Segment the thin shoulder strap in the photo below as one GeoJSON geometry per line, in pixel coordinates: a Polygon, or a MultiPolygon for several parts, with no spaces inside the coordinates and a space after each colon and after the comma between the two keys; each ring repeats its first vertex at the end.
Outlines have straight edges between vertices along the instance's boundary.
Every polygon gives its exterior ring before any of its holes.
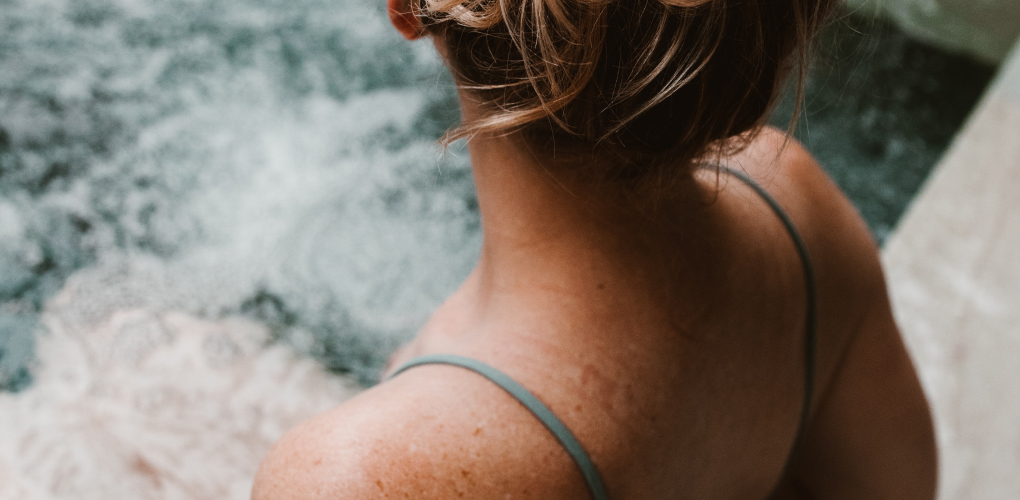
{"type": "MultiPolygon", "coordinates": [[[[726,166],[718,166],[721,170],[735,177],[753,189],[769,206],[782,222],[794,243],[802,264],[807,295],[807,302],[804,357],[805,365],[805,391],[799,426],[792,450],[797,450],[804,439],[812,405],[815,377],[817,333],[817,303],[816,286],[813,268],[806,245],[796,227],[782,207],[768,192],[745,173],[726,166]]],[[[786,468],[790,465],[788,460],[786,468]]]]}
{"type": "Polygon", "coordinates": [[[593,500],[607,500],[602,481],[597,469],[586,452],[568,428],[544,404],[525,388],[504,373],[491,366],[476,360],[455,355],[435,354],[415,358],[400,367],[391,378],[413,367],[437,364],[457,366],[474,372],[486,378],[506,391],[534,414],[563,446],[581,470],[593,500]]]}

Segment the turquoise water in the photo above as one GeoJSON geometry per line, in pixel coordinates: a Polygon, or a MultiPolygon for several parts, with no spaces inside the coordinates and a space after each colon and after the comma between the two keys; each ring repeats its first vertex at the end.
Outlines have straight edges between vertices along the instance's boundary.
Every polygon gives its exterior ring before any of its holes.
{"type": "Polygon", "coordinates": [[[0,385],[16,389],[29,383],[28,357],[39,312],[72,274],[84,268],[115,284],[95,288],[93,309],[150,305],[187,310],[205,316],[248,314],[269,323],[277,336],[324,360],[329,367],[368,380],[394,342],[407,337],[471,267],[478,245],[478,223],[468,166],[456,149],[443,156],[433,142],[457,114],[439,63],[428,44],[407,45],[388,27],[382,3],[359,0],[134,1],[94,0],[59,1],[4,1],[0,7],[0,236],[0,385]],[[133,292],[126,276],[146,274],[165,285],[157,297],[133,292]]]}
{"type": "MultiPolygon", "coordinates": [[[[995,68],[958,55],[950,54],[912,40],[888,22],[845,15],[835,21],[819,40],[816,61],[807,85],[806,109],[796,133],[858,208],[879,242],[884,241],[894,228],[904,210],[967,117],[995,73],[995,68]]],[[[786,102],[774,115],[772,122],[784,128],[792,111],[791,102],[786,102]]]]}
{"type": "MultiPolygon", "coordinates": [[[[269,325],[276,339],[321,360],[328,368],[370,382],[392,346],[409,336],[469,271],[479,246],[480,228],[467,160],[458,147],[443,154],[433,142],[457,117],[451,85],[428,43],[407,44],[388,28],[382,1],[348,0],[160,0],[0,0],[0,388],[17,390],[30,384],[33,337],[46,332],[39,315],[72,276],[88,284],[90,298],[78,307],[84,319],[115,308],[148,307],[177,309],[208,317],[245,314],[269,325]]],[[[918,45],[887,27],[851,20],[838,25],[823,43],[832,47],[810,81],[807,116],[798,134],[853,198],[880,240],[886,235],[991,76],[992,69],[918,45]],[[854,27],[879,35],[856,35],[854,27]]]]}

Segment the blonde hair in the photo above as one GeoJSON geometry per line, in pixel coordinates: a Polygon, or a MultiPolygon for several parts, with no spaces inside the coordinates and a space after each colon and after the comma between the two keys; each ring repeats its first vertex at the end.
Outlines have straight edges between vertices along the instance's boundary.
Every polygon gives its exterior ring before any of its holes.
{"type": "Polygon", "coordinates": [[[784,78],[796,67],[799,72],[798,96],[803,86],[808,41],[817,33],[836,0],[412,0],[428,32],[442,37],[447,49],[449,63],[460,85],[478,97],[485,107],[483,115],[448,132],[447,141],[479,134],[521,132],[538,150],[560,159],[594,155],[611,160],[610,178],[636,178],[668,165],[688,164],[712,149],[761,125],[778,98],[784,78]]]}

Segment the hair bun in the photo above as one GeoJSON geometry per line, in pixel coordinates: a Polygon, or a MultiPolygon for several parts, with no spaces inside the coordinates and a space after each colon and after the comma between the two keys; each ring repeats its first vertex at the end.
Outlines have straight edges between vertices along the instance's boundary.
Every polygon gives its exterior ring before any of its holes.
{"type": "Polygon", "coordinates": [[[480,104],[479,114],[444,135],[445,142],[481,134],[519,134],[535,152],[566,168],[583,168],[595,177],[630,181],[666,179],[671,173],[690,166],[706,154],[741,145],[748,133],[763,123],[777,100],[787,75],[798,76],[798,96],[802,94],[808,42],[820,29],[839,0],[410,0],[419,6],[419,16],[427,32],[443,43],[444,54],[458,84],[480,104]]]}

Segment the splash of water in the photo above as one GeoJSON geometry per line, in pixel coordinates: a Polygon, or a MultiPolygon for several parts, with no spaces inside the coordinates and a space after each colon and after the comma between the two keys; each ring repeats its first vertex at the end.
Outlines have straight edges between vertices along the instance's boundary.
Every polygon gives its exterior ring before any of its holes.
{"type": "Polygon", "coordinates": [[[433,144],[437,135],[458,117],[450,86],[428,44],[406,45],[387,29],[383,5],[355,0],[240,0],[219,2],[115,0],[13,0],[0,7],[0,385],[23,392],[0,395],[0,499],[111,498],[246,498],[258,460],[286,428],[356,393],[354,381],[371,382],[392,345],[407,337],[468,272],[479,248],[479,224],[468,164],[456,149],[443,156],[433,144]],[[37,361],[31,364],[33,336],[38,336],[37,361]]]}
{"type": "Polygon", "coordinates": [[[26,361],[36,317],[69,276],[83,267],[118,270],[138,259],[156,256],[186,295],[203,299],[177,302],[151,297],[114,297],[100,290],[83,300],[131,306],[159,302],[209,317],[239,312],[269,323],[275,336],[291,339],[335,370],[370,380],[393,342],[408,335],[467,272],[478,246],[478,224],[467,161],[454,153],[442,156],[432,142],[457,116],[450,86],[428,44],[407,45],[387,28],[382,2],[242,0],[210,3],[175,0],[154,3],[137,0],[9,1],[0,14],[0,207],[0,384],[19,386],[27,381],[26,361]]]}

